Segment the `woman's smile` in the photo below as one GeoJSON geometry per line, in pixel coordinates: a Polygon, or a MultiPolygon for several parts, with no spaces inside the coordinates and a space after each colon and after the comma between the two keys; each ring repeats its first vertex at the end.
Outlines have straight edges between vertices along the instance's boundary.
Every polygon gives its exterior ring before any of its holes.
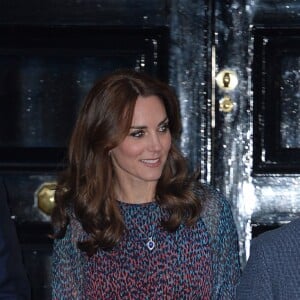
{"type": "Polygon", "coordinates": [[[161,163],[159,158],[155,159],[144,159],[140,161],[149,167],[154,167],[152,168],[160,166],[161,163]]]}

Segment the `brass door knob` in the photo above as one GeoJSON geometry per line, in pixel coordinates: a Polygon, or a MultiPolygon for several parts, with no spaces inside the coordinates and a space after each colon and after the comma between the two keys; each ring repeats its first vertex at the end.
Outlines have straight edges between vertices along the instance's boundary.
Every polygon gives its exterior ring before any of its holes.
{"type": "Polygon", "coordinates": [[[227,96],[223,96],[225,97],[221,99],[219,103],[220,111],[225,112],[227,113],[232,111],[234,107],[234,103],[230,97],[226,95],[227,96]]]}
{"type": "Polygon", "coordinates": [[[54,182],[45,182],[38,188],[36,192],[37,204],[38,208],[44,213],[50,216],[55,205],[55,201],[54,198],[56,187],[56,183],[54,182]]]}
{"type": "Polygon", "coordinates": [[[216,77],[216,82],[219,88],[225,91],[227,91],[234,90],[236,87],[238,83],[238,77],[236,72],[232,70],[228,69],[226,69],[219,72],[216,77]]]}

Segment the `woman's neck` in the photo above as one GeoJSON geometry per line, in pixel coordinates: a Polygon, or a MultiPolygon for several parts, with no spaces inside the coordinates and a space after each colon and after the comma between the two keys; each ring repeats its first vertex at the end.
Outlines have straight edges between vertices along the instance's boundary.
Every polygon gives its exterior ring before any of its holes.
{"type": "Polygon", "coordinates": [[[132,186],[121,184],[117,184],[115,191],[117,198],[119,201],[128,203],[137,204],[147,203],[155,201],[156,189],[156,182],[154,185],[151,181],[150,183],[143,185],[138,185],[132,186]]]}

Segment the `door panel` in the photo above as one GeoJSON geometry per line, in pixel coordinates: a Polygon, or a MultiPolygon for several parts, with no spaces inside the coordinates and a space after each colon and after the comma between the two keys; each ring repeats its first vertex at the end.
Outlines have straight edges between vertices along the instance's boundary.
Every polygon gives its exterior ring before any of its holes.
{"type": "Polygon", "coordinates": [[[268,28],[254,27],[252,31],[254,39],[253,74],[254,105],[253,109],[254,113],[254,124],[253,128],[254,134],[254,153],[253,171],[255,175],[264,174],[283,174],[300,174],[300,155],[299,146],[300,142],[299,127],[299,79],[300,37],[300,28],[268,28]]]}
{"type": "Polygon", "coordinates": [[[216,123],[214,151],[215,156],[214,177],[215,185],[226,194],[233,204],[235,217],[239,233],[242,265],[249,255],[249,246],[251,238],[266,230],[272,229],[290,221],[300,213],[299,164],[299,88],[299,25],[296,20],[296,16],[300,11],[300,3],[293,1],[272,1],[215,1],[215,33],[214,44],[216,55],[216,74],[225,68],[234,70],[238,76],[238,86],[232,91],[224,91],[217,86],[215,91],[216,103],[216,123]],[[227,113],[220,110],[220,100],[226,95],[234,101],[234,109],[227,113]]]}

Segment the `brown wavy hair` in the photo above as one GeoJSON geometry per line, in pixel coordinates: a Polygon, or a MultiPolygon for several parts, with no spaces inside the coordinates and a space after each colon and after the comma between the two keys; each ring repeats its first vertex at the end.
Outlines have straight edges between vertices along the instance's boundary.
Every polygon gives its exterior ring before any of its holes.
{"type": "Polygon", "coordinates": [[[59,179],[55,196],[56,205],[52,215],[52,220],[55,231],[54,238],[62,238],[65,234],[69,221],[69,211],[73,212],[85,231],[89,234],[89,240],[78,242],[78,248],[92,256],[99,248],[106,250],[111,249],[117,244],[124,233],[125,225],[115,196],[114,185],[115,176],[112,162],[109,156],[109,151],[118,145],[128,134],[131,124],[136,101],[138,96],[157,96],[163,101],[169,121],[169,127],[172,138],[172,145],[162,175],[157,184],[156,199],[159,206],[168,212],[168,218],[161,221],[164,228],[171,232],[175,231],[182,222],[189,226],[195,223],[200,214],[202,207],[201,203],[194,193],[195,179],[189,176],[187,164],[183,156],[176,146],[181,130],[180,112],[177,98],[173,90],[166,84],[144,73],[128,70],[119,70],[103,78],[96,83],[89,92],[81,109],[70,140],[67,169],[62,173],[59,179]]]}

